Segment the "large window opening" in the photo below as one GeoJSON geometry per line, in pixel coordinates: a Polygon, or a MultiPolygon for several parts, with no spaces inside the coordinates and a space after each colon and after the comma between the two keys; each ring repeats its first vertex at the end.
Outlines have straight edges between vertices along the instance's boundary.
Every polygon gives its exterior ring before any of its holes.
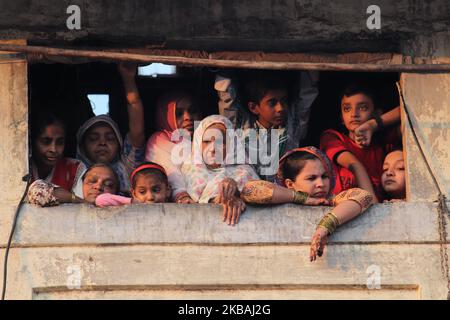
{"type": "MultiPolygon", "coordinates": [[[[65,156],[74,158],[76,154],[76,134],[78,129],[86,120],[95,115],[109,114],[118,124],[123,137],[129,130],[126,98],[122,81],[115,63],[90,63],[76,65],[54,64],[32,64],[29,69],[30,103],[30,113],[33,114],[49,110],[66,123],[66,141],[65,156]]],[[[339,97],[344,87],[352,83],[363,82],[371,87],[378,99],[377,105],[381,114],[399,105],[396,83],[399,79],[399,73],[339,72],[320,72],[318,87],[319,93],[311,108],[307,134],[303,144],[319,147],[320,136],[323,131],[330,128],[345,132],[340,114],[340,106],[339,97]]],[[[177,67],[152,64],[139,71],[137,78],[138,89],[144,106],[146,140],[156,131],[156,108],[158,97],[165,92],[182,88],[193,92],[199,102],[200,113],[202,117],[218,113],[218,98],[214,85],[217,69],[190,67],[177,67]]],[[[295,93],[297,71],[284,71],[283,73],[289,84],[288,90],[292,99],[295,93]]],[[[234,74],[241,80],[237,90],[242,90],[242,83],[252,71],[246,70],[233,70],[234,74]]]]}

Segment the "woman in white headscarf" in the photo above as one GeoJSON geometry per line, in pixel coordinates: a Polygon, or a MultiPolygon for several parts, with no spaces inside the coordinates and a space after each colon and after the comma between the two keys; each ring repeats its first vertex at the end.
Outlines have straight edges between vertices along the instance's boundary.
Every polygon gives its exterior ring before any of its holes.
{"type": "Polygon", "coordinates": [[[239,194],[246,182],[250,180],[260,179],[250,165],[233,163],[233,152],[227,152],[227,130],[233,130],[233,125],[225,116],[213,115],[202,120],[194,133],[192,146],[191,157],[182,166],[181,170],[186,183],[187,191],[192,199],[196,202],[203,203],[215,203],[224,205],[223,220],[232,225],[238,222],[240,214],[245,210],[245,203],[240,199],[239,194]]]}

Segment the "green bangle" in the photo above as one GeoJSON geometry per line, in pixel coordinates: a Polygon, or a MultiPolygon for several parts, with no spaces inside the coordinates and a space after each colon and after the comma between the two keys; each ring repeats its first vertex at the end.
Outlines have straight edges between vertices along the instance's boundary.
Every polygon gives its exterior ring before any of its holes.
{"type": "Polygon", "coordinates": [[[327,213],[321,220],[318,225],[319,228],[319,226],[325,228],[328,232],[329,235],[331,235],[336,229],[339,224],[339,222],[335,215],[331,213],[327,213]]]}
{"type": "Polygon", "coordinates": [[[308,197],[308,193],[299,191],[293,191],[293,203],[300,204],[304,204],[306,201],[308,197]]]}

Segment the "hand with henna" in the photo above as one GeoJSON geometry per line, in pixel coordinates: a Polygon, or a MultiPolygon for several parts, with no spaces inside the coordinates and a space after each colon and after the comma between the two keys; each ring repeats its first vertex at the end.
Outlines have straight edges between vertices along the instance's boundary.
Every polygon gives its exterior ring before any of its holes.
{"type": "Polygon", "coordinates": [[[318,257],[322,257],[327,242],[328,232],[325,228],[321,227],[318,227],[314,233],[312,237],[312,239],[310,249],[310,261],[312,262],[316,260],[318,255],[318,257]]]}
{"type": "Polygon", "coordinates": [[[238,187],[236,181],[230,178],[225,178],[220,182],[219,187],[219,193],[217,197],[218,198],[218,202],[223,204],[227,201],[231,200],[238,192],[238,187]]]}

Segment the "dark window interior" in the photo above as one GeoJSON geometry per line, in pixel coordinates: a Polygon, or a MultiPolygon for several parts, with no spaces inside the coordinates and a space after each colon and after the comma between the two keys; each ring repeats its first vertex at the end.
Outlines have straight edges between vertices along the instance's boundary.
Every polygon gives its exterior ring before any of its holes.
{"type": "MultiPolygon", "coordinates": [[[[128,120],[125,95],[120,76],[114,63],[89,63],[72,65],[62,64],[36,64],[29,67],[30,114],[44,110],[51,111],[64,120],[67,127],[67,138],[65,156],[75,157],[76,147],[76,133],[79,126],[94,114],[87,94],[109,94],[109,108],[111,117],[118,122],[122,135],[128,131],[128,120]]],[[[395,84],[399,77],[399,73],[361,73],[339,72],[320,72],[319,95],[312,107],[309,129],[305,145],[318,145],[321,131],[331,128],[342,129],[339,113],[338,95],[346,85],[353,82],[362,81],[372,86],[379,99],[379,106],[386,111],[398,105],[399,100],[395,84]]],[[[148,138],[154,131],[153,123],[156,100],[160,94],[172,88],[180,87],[189,89],[197,95],[203,117],[217,112],[217,97],[213,88],[215,75],[210,68],[178,67],[176,76],[154,78],[150,77],[139,77],[137,82],[145,110],[146,133],[148,138]]],[[[290,78],[295,76],[295,71],[286,71],[286,77],[290,78]]],[[[240,70],[234,70],[239,74],[240,70]]]]}

